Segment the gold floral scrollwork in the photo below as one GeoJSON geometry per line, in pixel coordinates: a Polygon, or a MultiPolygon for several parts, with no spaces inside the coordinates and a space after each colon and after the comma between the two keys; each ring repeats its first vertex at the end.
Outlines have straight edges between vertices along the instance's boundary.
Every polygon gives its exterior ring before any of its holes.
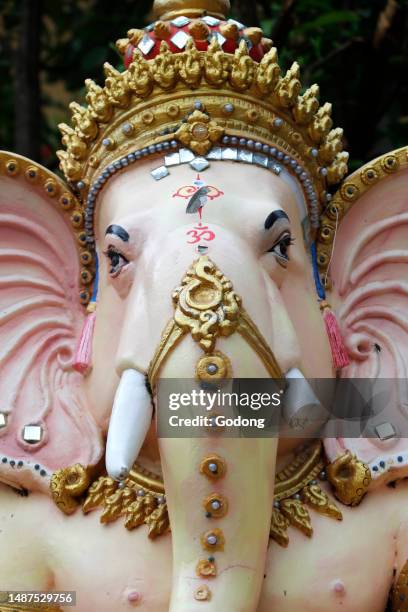
{"type": "Polygon", "coordinates": [[[105,85],[105,89],[108,96],[109,102],[115,106],[122,108],[128,108],[131,99],[127,81],[126,74],[118,71],[112,66],[107,61],[104,65],[104,71],[106,76],[105,85]]]}
{"type": "Polygon", "coordinates": [[[263,94],[268,94],[273,91],[280,77],[280,70],[276,48],[272,48],[261,60],[256,76],[256,83],[259,90],[263,94]]]}
{"type": "Polygon", "coordinates": [[[60,469],[53,473],[50,484],[51,494],[54,501],[60,510],[66,514],[71,514],[76,510],[79,503],[79,499],[89,486],[90,482],[89,471],[80,464],[76,464],[69,467],[60,469]]]}
{"type": "Polygon", "coordinates": [[[96,479],[89,488],[88,493],[82,508],[85,515],[101,506],[100,523],[107,524],[115,521],[123,516],[125,527],[130,531],[145,523],[148,527],[148,537],[153,539],[169,530],[169,520],[167,506],[163,493],[164,489],[161,481],[150,480],[143,474],[143,470],[135,466],[122,487],[108,476],[102,476],[96,479]]]}
{"type": "Polygon", "coordinates": [[[310,538],[313,533],[310,516],[306,506],[330,518],[342,521],[342,514],[335,504],[329,497],[315,477],[325,478],[323,451],[321,442],[317,440],[309,445],[298,453],[289,465],[275,475],[274,502],[270,530],[270,537],[283,547],[288,546],[289,542],[287,531],[290,526],[297,528],[310,538]]]}
{"type": "Polygon", "coordinates": [[[91,140],[95,139],[98,133],[98,126],[96,121],[92,115],[90,110],[74,102],[72,102],[69,106],[72,112],[72,122],[77,129],[78,135],[86,139],[87,140],[91,140]]]}
{"type": "Polygon", "coordinates": [[[70,154],[76,159],[81,160],[86,156],[88,148],[86,143],[76,135],[76,132],[70,127],[64,123],[58,125],[58,127],[63,136],[62,137],[62,142],[64,146],[66,146],[70,154]]]}
{"type": "Polygon", "coordinates": [[[334,184],[340,181],[347,173],[349,154],[344,151],[340,151],[336,156],[332,164],[327,168],[328,172],[327,177],[329,184],[334,184]]]}
{"type": "Polygon", "coordinates": [[[342,520],[342,514],[335,503],[331,502],[327,494],[316,484],[310,484],[303,488],[301,495],[303,501],[316,511],[324,515],[334,518],[338,520],[342,520]]]}
{"type": "Polygon", "coordinates": [[[148,62],[144,58],[139,49],[135,49],[134,54],[134,61],[131,63],[127,72],[127,80],[130,90],[134,92],[142,98],[147,97],[152,91],[154,84],[154,78],[148,62]]]}
{"type": "Polygon", "coordinates": [[[229,336],[237,329],[241,302],[240,298],[233,290],[231,282],[218,270],[213,262],[206,256],[202,256],[188,272],[184,278],[180,287],[173,292],[173,300],[176,306],[175,321],[179,327],[186,331],[190,331],[193,338],[206,353],[213,351],[218,336],[229,336]]]}
{"type": "Polygon", "coordinates": [[[288,520],[291,525],[303,532],[306,536],[311,537],[313,533],[313,529],[311,525],[311,521],[309,513],[301,500],[295,499],[284,499],[280,504],[280,511],[288,520]]]}
{"type": "Polygon", "coordinates": [[[220,86],[224,84],[228,77],[228,70],[231,58],[222,51],[217,39],[213,38],[209,44],[208,51],[205,55],[204,60],[204,71],[205,77],[208,83],[214,86],[220,86]]]}
{"type": "Polygon", "coordinates": [[[103,503],[105,497],[109,497],[118,489],[118,483],[108,476],[101,477],[94,481],[87,492],[87,496],[83,505],[83,511],[85,514],[93,510],[103,503]]]}
{"type": "Polygon", "coordinates": [[[242,40],[233,57],[231,67],[230,80],[232,87],[239,91],[243,91],[249,88],[252,84],[255,73],[255,67],[248,53],[248,49],[245,41],[242,40]]]}
{"type": "Polygon", "coordinates": [[[164,504],[159,504],[157,508],[150,514],[146,517],[145,522],[148,526],[148,537],[153,539],[160,535],[168,530],[169,526],[169,519],[167,507],[167,504],[163,503],[164,504]]]}
{"type": "MultiPolygon", "coordinates": [[[[316,479],[318,475],[325,480],[323,449],[320,441],[316,440],[300,451],[291,462],[275,475],[274,501],[269,536],[284,548],[289,544],[288,530],[291,526],[297,528],[310,537],[313,532],[309,515],[306,505],[312,509],[333,519],[341,520],[342,516],[338,508],[330,499],[316,479]]],[[[106,475],[96,478],[89,487],[82,508],[85,514],[101,507],[100,523],[107,524],[122,517],[126,528],[132,530],[144,524],[148,526],[147,533],[149,538],[153,539],[168,532],[170,528],[168,512],[163,481],[161,476],[153,473],[136,463],[122,486],[106,475]]],[[[212,481],[225,477],[227,467],[224,459],[216,454],[206,455],[198,470],[212,481]]],[[[228,511],[228,501],[217,491],[207,496],[202,503],[206,511],[211,512],[213,518],[222,518],[228,511]],[[220,501],[220,507],[216,512],[211,504],[215,500],[220,501]]],[[[83,480],[83,468],[76,466],[64,470],[81,489],[88,480],[83,480]]],[[[214,528],[210,534],[216,535],[219,542],[223,544],[222,532],[214,528]]],[[[58,499],[54,496],[54,500],[58,505],[58,499]]],[[[60,504],[60,510],[65,511],[60,504]]],[[[205,539],[209,532],[202,537],[205,539]]]]}
{"type": "Polygon", "coordinates": [[[298,63],[294,62],[290,69],[287,72],[284,77],[280,78],[276,87],[275,95],[280,105],[286,108],[292,107],[295,103],[298,96],[301,90],[301,84],[299,79],[300,75],[300,68],[298,63]]]}
{"type": "Polygon", "coordinates": [[[270,537],[283,547],[287,547],[289,543],[289,538],[287,532],[289,525],[289,521],[277,508],[273,508],[270,531],[270,537]]]}
{"type": "Polygon", "coordinates": [[[107,94],[102,87],[98,86],[92,79],[87,79],[85,83],[87,91],[86,100],[94,116],[102,123],[107,123],[111,119],[113,110],[108,98],[107,94]]]}
{"type": "Polygon", "coordinates": [[[155,80],[163,89],[171,89],[176,81],[177,75],[177,67],[174,54],[170,52],[168,44],[162,40],[160,48],[160,53],[157,57],[155,62],[152,67],[152,73],[155,80]]]}
{"type": "Polygon", "coordinates": [[[139,497],[127,507],[125,518],[125,526],[129,531],[143,524],[148,517],[153,513],[156,508],[156,501],[154,495],[148,494],[141,497],[139,497]]]}
{"type": "Polygon", "coordinates": [[[178,57],[178,68],[181,79],[190,87],[196,87],[201,83],[202,68],[200,54],[195,45],[192,39],[189,39],[186,45],[186,51],[178,57]]]}
{"type": "Polygon", "coordinates": [[[60,167],[64,174],[68,177],[70,181],[78,180],[82,175],[82,167],[80,163],[76,161],[72,154],[67,151],[61,150],[57,152],[57,156],[60,161],[60,167]]]}
{"type": "Polygon", "coordinates": [[[206,114],[196,110],[189,117],[186,123],[183,123],[175,134],[176,138],[185,145],[189,147],[195,154],[204,155],[209,151],[213,144],[220,140],[225,130],[221,127],[206,114]]]}
{"type": "Polygon", "coordinates": [[[328,479],[333,488],[336,498],[346,505],[355,506],[359,504],[368,490],[371,480],[371,472],[367,465],[358,459],[348,451],[327,466],[327,473],[328,479]]]}
{"type": "Polygon", "coordinates": [[[126,486],[122,488],[119,488],[111,495],[105,499],[104,508],[100,520],[103,523],[111,523],[124,514],[129,505],[136,499],[136,490],[126,486]]]}
{"type": "MultiPolygon", "coordinates": [[[[218,373],[222,372],[231,377],[232,371],[228,358],[218,351],[214,350],[218,337],[227,337],[235,332],[239,333],[261,359],[271,377],[280,380],[284,388],[286,383],[283,374],[275,357],[261,333],[241,304],[241,299],[235,292],[231,283],[207,256],[201,256],[188,271],[181,284],[173,293],[173,300],[175,307],[174,317],[167,325],[149,367],[148,377],[152,390],[155,386],[160,368],[168,356],[185,334],[190,333],[207,356],[212,355],[211,364],[202,358],[197,362],[196,375],[200,380],[209,380],[206,366],[215,365],[218,373]]],[[[215,380],[221,376],[213,375],[210,379],[215,380]]]]}
{"type": "Polygon", "coordinates": [[[299,96],[293,108],[292,112],[296,122],[301,125],[308,124],[312,119],[319,107],[319,86],[315,84],[308,88],[302,96],[299,96]]]}
{"type": "Polygon", "coordinates": [[[326,141],[320,148],[319,153],[319,158],[323,163],[328,164],[332,163],[335,159],[337,155],[342,149],[343,145],[342,141],[344,131],[340,128],[335,128],[330,131],[327,136],[326,141]]]}
{"type": "Polygon", "coordinates": [[[330,131],[333,125],[333,122],[331,117],[332,111],[332,106],[330,103],[326,103],[322,106],[321,106],[315,115],[309,127],[308,131],[311,138],[315,143],[320,143],[324,138],[330,131]]]}

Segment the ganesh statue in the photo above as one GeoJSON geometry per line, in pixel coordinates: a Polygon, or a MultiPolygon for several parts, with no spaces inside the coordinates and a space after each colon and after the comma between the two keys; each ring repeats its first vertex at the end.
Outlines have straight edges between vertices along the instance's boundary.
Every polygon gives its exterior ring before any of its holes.
{"type": "Polygon", "coordinates": [[[302,90],[298,63],[281,72],[276,49],[260,30],[228,18],[229,0],[155,0],[155,21],[143,30],[133,29],[117,43],[125,67],[120,71],[105,63],[106,80],[103,86],[87,79],[84,104],[71,103],[72,125],[61,124],[63,149],[57,152],[64,180],[31,160],[9,152],[0,152],[0,611],[40,609],[115,612],[139,609],[148,612],[376,612],[408,610],[408,441],[403,428],[407,418],[408,312],[408,149],[393,150],[346,177],[348,155],[343,149],[341,128],[333,128],[330,103],[319,105],[317,84],[302,90]],[[216,426],[206,428],[207,435],[171,435],[157,426],[161,416],[169,411],[160,389],[164,381],[188,381],[214,395],[227,380],[271,380],[286,398],[285,411],[298,425],[305,405],[322,405],[312,381],[319,378],[332,384],[359,379],[390,381],[393,414],[379,411],[371,431],[352,436],[337,420],[336,428],[308,425],[308,435],[263,436],[221,435],[216,426]]]}

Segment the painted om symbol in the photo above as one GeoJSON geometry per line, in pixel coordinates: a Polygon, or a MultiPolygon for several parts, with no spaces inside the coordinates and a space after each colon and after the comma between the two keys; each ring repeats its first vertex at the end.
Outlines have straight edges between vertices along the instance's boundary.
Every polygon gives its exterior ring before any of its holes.
{"type": "Polygon", "coordinates": [[[189,244],[196,244],[201,240],[208,241],[212,241],[215,237],[215,233],[206,226],[204,226],[200,223],[192,229],[187,232],[187,236],[191,236],[191,239],[186,242],[189,244]]]}

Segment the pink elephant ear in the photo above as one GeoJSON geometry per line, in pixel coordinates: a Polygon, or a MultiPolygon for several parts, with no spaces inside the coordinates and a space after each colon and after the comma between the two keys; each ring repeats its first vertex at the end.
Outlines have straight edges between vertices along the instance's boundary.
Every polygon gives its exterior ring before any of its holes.
{"type": "MultiPolygon", "coordinates": [[[[80,273],[86,281],[88,277],[80,268],[79,260],[86,261],[84,239],[80,232],[82,217],[79,206],[74,197],[57,177],[45,169],[22,157],[0,151],[0,480],[11,485],[48,491],[50,475],[58,468],[79,462],[84,465],[95,464],[101,455],[100,433],[86,405],[81,376],[71,366],[85,314],[80,298],[80,273]]],[[[82,288],[82,300],[86,300],[86,289],[82,288]]]]}
{"type": "Polygon", "coordinates": [[[376,406],[376,416],[368,422],[361,438],[348,438],[345,430],[342,437],[326,439],[325,445],[329,459],[333,460],[347,449],[354,453],[371,468],[372,486],[408,475],[408,387],[407,383],[408,363],[408,157],[406,148],[378,158],[349,177],[334,198],[324,218],[319,240],[318,257],[324,277],[334,244],[330,273],[333,286],[331,298],[341,325],[344,339],[350,358],[350,365],[342,370],[342,378],[380,379],[377,384],[388,392],[382,396],[381,405],[376,406]]]}

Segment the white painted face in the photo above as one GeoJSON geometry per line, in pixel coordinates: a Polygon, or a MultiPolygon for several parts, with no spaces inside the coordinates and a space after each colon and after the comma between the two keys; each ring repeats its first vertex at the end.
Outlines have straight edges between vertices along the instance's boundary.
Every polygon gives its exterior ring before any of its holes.
{"type": "MultiPolygon", "coordinates": [[[[96,232],[100,266],[97,318],[93,351],[93,370],[86,383],[98,421],[106,428],[121,373],[130,368],[145,372],[160,340],[163,329],[174,313],[171,295],[193,262],[204,252],[230,280],[248,312],[275,354],[283,372],[298,366],[307,377],[332,377],[330,350],[317,301],[310,260],[305,247],[301,222],[304,214],[299,207],[299,196],[288,181],[261,168],[228,162],[213,162],[200,178],[210,189],[200,215],[185,212],[198,174],[188,166],[173,167],[169,176],[156,182],[149,172],[158,165],[158,160],[143,162],[112,179],[101,193],[97,207],[96,232]]],[[[222,340],[227,344],[235,375],[267,376],[262,365],[248,346],[233,346],[239,341],[233,337],[222,340]]],[[[192,377],[197,347],[186,339],[172,361],[180,376],[192,377]]]]}

